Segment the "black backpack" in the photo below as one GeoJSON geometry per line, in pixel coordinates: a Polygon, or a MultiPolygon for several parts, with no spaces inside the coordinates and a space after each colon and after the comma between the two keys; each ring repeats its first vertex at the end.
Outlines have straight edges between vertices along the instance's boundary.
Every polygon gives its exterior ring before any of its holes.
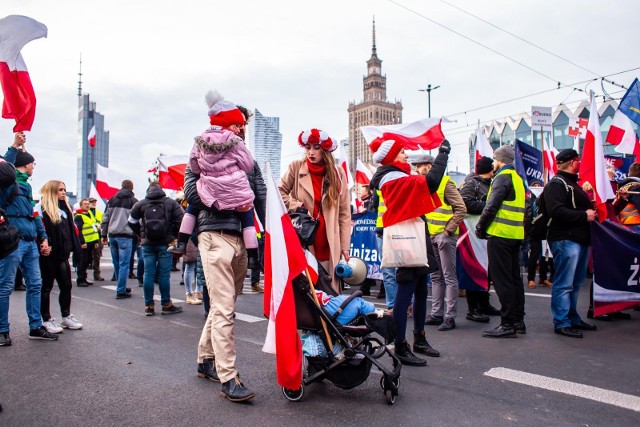
{"type": "Polygon", "coordinates": [[[15,226],[11,225],[5,212],[4,209],[11,204],[18,192],[18,184],[16,183],[13,191],[3,206],[0,210],[0,259],[3,259],[14,251],[18,246],[20,239],[19,231],[15,226]]]}
{"type": "MultiPolygon", "coordinates": [[[[530,211],[528,212],[528,208],[525,209],[525,233],[531,238],[535,240],[546,240],[552,219],[548,214],[544,197],[545,191],[543,190],[539,197],[536,198],[531,205],[530,211]]],[[[573,195],[573,188],[568,185],[565,180],[558,176],[555,176],[550,182],[557,179],[563,183],[567,194],[571,193],[573,206],[575,209],[575,201],[573,195]]]]}
{"type": "Polygon", "coordinates": [[[170,234],[169,225],[169,221],[168,221],[163,198],[163,200],[159,200],[149,201],[148,205],[145,208],[143,221],[145,237],[147,240],[164,242],[168,234],[170,234]]]}

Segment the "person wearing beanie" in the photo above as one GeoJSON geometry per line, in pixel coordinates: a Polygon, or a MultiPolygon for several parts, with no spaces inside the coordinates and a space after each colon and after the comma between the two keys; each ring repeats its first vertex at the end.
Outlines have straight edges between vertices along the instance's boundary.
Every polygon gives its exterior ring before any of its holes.
{"type": "MultiPolygon", "coordinates": [[[[487,196],[494,174],[493,167],[493,160],[489,157],[482,157],[476,161],[476,173],[470,173],[465,179],[460,189],[460,194],[464,202],[467,209],[467,215],[472,215],[476,217],[481,214],[486,204],[487,196]]],[[[489,316],[495,316],[500,315],[500,311],[490,304],[490,295],[488,291],[478,287],[471,289],[465,289],[468,308],[466,319],[477,322],[486,323],[490,321],[489,316]]],[[[484,245],[486,250],[486,242],[483,240],[478,241],[484,245]]]]}
{"type": "Polygon", "coordinates": [[[12,342],[9,333],[9,301],[14,285],[17,270],[20,265],[26,286],[26,308],[29,321],[29,339],[50,340],[57,340],[57,336],[49,332],[44,328],[40,311],[41,301],[42,277],[39,262],[40,255],[47,256],[51,253],[51,248],[48,244],[48,238],[40,216],[34,216],[34,204],[32,198],[32,189],[27,180],[32,176],[35,165],[35,158],[24,150],[26,138],[22,132],[17,132],[14,137],[14,141],[4,156],[5,161],[14,164],[16,170],[15,181],[8,185],[0,188],[0,206],[4,206],[5,216],[9,223],[17,228],[21,239],[16,249],[0,261],[0,269],[3,273],[0,279],[0,346],[10,346],[12,342]]]}
{"type": "Polygon", "coordinates": [[[483,337],[504,338],[514,338],[519,334],[525,334],[524,311],[525,300],[523,283],[520,273],[519,256],[524,235],[525,189],[523,181],[515,170],[513,163],[516,154],[512,146],[503,146],[494,151],[493,164],[496,175],[489,189],[487,201],[476,226],[475,233],[478,238],[487,240],[487,248],[489,267],[489,274],[501,304],[501,323],[495,329],[483,332],[483,337]]]}
{"type": "MultiPolygon", "coordinates": [[[[426,175],[413,175],[401,142],[392,140],[374,141],[370,146],[375,161],[381,164],[372,178],[371,187],[374,191],[373,209],[377,210],[379,215],[378,224],[381,228],[388,227],[404,221],[422,217],[436,209],[440,204],[436,193],[444,175],[450,150],[450,144],[446,139],[441,143],[436,157],[430,171],[426,175]]],[[[426,339],[424,328],[426,316],[428,291],[427,282],[427,275],[434,271],[436,263],[434,259],[428,267],[403,267],[395,269],[395,283],[398,289],[387,287],[387,275],[384,274],[386,293],[395,292],[395,298],[392,314],[396,324],[395,353],[403,365],[426,366],[426,360],[415,355],[414,351],[433,357],[439,357],[439,352],[431,347],[426,339]],[[408,316],[407,310],[414,298],[413,313],[413,331],[414,335],[413,352],[406,339],[406,331],[408,316]]],[[[426,239],[427,228],[425,223],[424,230],[428,253],[431,239],[426,239]]],[[[379,254],[383,246],[379,242],[379,254]]]]}
{"type": "Polygon", "coordinates": [[[304,149],[305,157],[292,162],[278,184],[279,191],[289,212],[305,212],[318,220],[318,224],[313,244],[308,248],[322,267],[332,276],[332,287],[337,293],[341,293],[340,280],[335,274],[335,267],[343,257],[348,262],[351,237],[351,212],[350,195],[344,170],[336,165],[332,152],[336,150],[338,142],[322,130],[313,128],[302,132],[298,135],[298,144],[304,149]]]}

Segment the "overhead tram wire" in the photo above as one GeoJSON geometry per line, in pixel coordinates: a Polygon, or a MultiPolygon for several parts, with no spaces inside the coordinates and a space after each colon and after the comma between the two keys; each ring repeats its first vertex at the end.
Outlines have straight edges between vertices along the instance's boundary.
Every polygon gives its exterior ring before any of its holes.
{"type": "Polygon", "coordinates": [[[506,55],[499,51],[481,43],[453,29],[430,18],[412,9],[393,0],[386,0],[430,22],[455,34],[496,54],[531,71],[555,83],[560,87],[561,83],[559,80],[552,77],[506,55]]]}

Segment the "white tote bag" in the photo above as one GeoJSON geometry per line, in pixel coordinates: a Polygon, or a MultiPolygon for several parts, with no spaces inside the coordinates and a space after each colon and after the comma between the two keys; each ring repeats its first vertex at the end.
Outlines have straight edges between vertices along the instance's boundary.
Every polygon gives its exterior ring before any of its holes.
{"type": "Polygon", "coordinates": [[[421,267],[428,266],[425,225],[425,222],[419,218],[413,218],[384,228],[383,233],[382,260],[381,267],[421,267]]]}

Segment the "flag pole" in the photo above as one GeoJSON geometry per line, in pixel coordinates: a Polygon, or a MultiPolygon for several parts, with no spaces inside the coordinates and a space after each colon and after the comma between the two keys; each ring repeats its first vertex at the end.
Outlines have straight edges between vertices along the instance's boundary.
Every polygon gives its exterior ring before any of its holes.
{"type": "Polygon", "coordinates": [[[545,155],[545,151],[544,134],[543,127],[541,124],[541,145],[543,156],[543,186],[547,184],[547,179],[548,171],[545,167],[544,157],[545,155]]]}
{"type": "MultiPolygon", "coordinates": [[[[314,300],[319,308],[321,307],[316,293],[315,288],[310,278],[308,266],[305,269],[306,276],[311,290],[314,298],[314,300]]],[[[320,319],[324,332],[327,337],[327,343],[329,346],[331,353],[333,353],[333,347],[330,335],[329,335],[327,327],[324,320],[321,316],[320,319]]]]}

